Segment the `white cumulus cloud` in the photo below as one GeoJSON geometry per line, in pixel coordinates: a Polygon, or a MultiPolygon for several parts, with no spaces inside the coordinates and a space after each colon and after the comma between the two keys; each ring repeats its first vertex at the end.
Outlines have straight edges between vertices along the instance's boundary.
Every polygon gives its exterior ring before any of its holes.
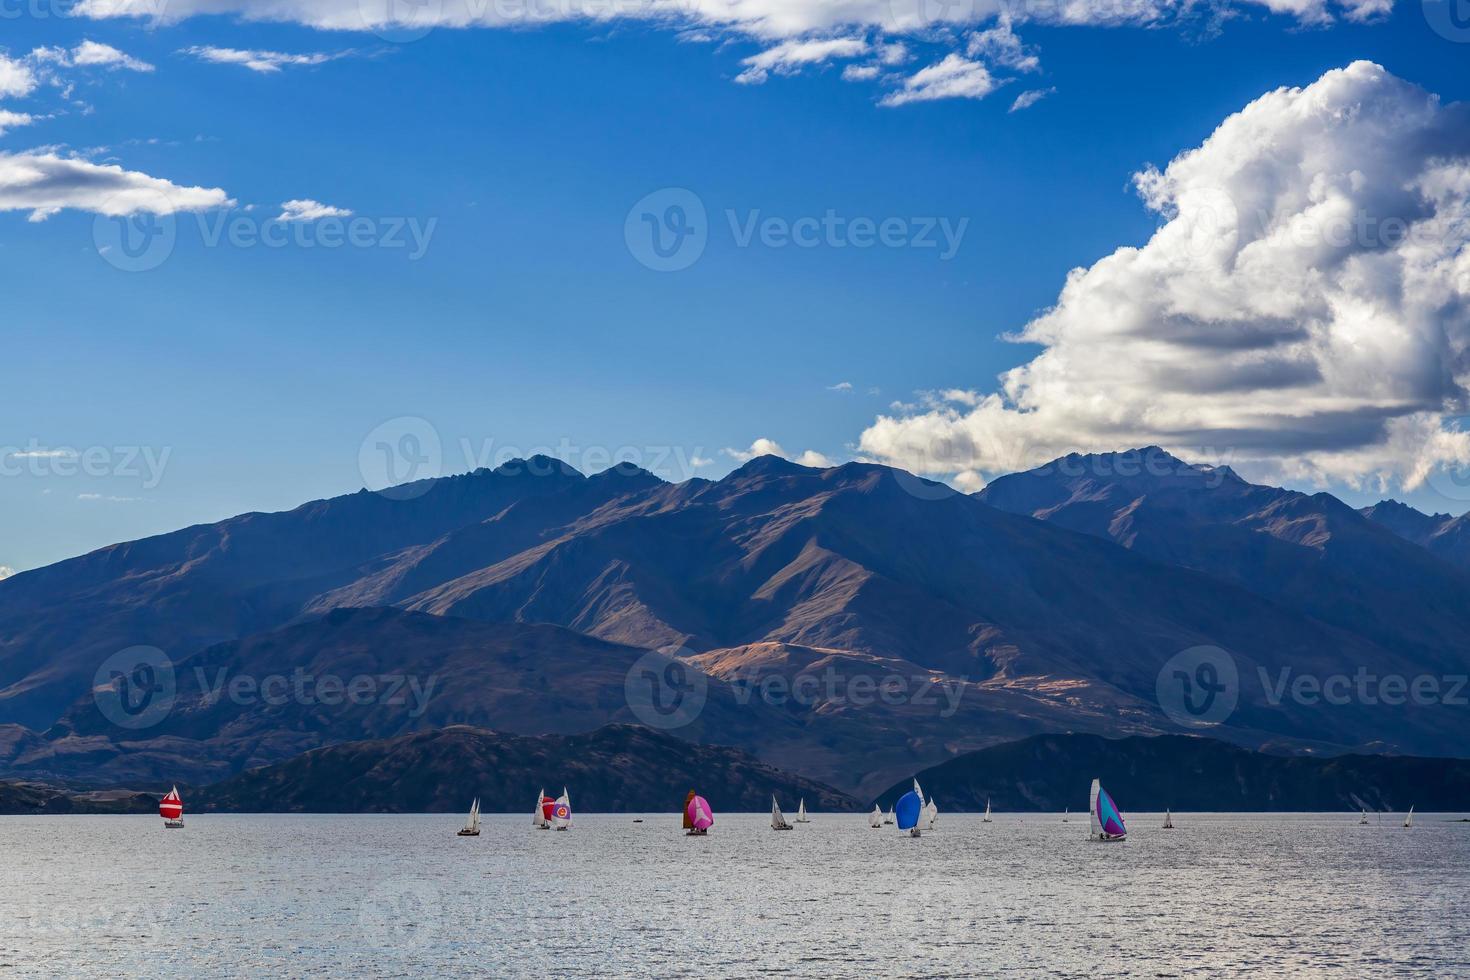
{"type": "Polygon", "coordinates": [[[274,219],[279,222],[310,221],[333,217],[349,217],[354,213],[350,210],[331,206],[309,199],[288,200],[282,203],[282,213],[274,219]]]}
{"type": "Polygon", "coordinates": [[[0,565],[0,580],[3,580],[14,575],[16,570],[8,566],[0,565]]]}
{"type": "Polygon", "coordinates": [[[925,411],[881,417],[860,436],[863,452],[929,473],[1011,470],[1071,451],[1159,444],[1184,454],[1224,456],[1293,478],[1417,486],[1438,466],[1470,461],[1470,437],[1454,422],[1470,405],[1470,106],[1450,104],[1368,62],[1329,72],[1309,87],[1273,90],[1224,121],[1202,145],[1182,153],[1161,170],[1147,167],[1134,178],[1146,206],[1160,215],[1161,226],[1143,246],[1123,246],[1086,269],[1072,270],[1054,306],[1027,324],[1015,339],[1044,348],[1035,358],[1001,376],[999,389],[972,405],[955,399],[925,411]]]}
{"type": "Polygon", "coordinates": [[[112,216],[142,213],[166,214],[230,206],[234,203],[222,189],[185,186],[113,165],[103,165],[76,158],[64,158],[49,150],[20,153],[0,153],[0,211],[30,210],[32,220],[41,220],[62,209],[69,208],[112,216]]]}
{"type": "Polygon", "coordinates": [[[826,468],[833,465],[832,461],[822,453],[812,450],[807,450],[795,456],[789,453],[776,441],[766,438],[757,438],[748,449],[725,448],[721,452],[738,462],[744,463],[760,456],[772,455],[788,459],[800,465],[817,468],[826,468]]]}

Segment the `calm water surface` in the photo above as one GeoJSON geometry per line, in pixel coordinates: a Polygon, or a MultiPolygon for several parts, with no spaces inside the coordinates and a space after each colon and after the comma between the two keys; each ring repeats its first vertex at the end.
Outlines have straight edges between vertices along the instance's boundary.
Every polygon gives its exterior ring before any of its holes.
{"type": "Polygon", "coordinates": [[[527,816],[487,816],[480,838],[456,838],[462,816],[336,816],[190,815],[184,831],[164,831],[154,817],[0,817],[0,973],[27,975],[322,976],[387,977],[424,975],[725,977],[779,975],[835,977],[1114,976],[1218,976],[1249,971],[1266,976],[1470,976],[1470,824],[1422,813],[1411,831],[1391,817],[1362,828],[1354,815],[1177,815],[1175,831],[1162,831],[1158,815],[1129,814],[1131,838],[1121,845],[1088,842],[1085,816],[999,815],[988,825],[976,815],[947,814],[919,841],[867,827],[864,816],[819,814],[790,833],[772,833],[764,815],[721,815],[708,838],[684,838],[676,816],[658,814],[636,825],[628,815],[581,815],[570,834],[532,830],[527,816]]]}

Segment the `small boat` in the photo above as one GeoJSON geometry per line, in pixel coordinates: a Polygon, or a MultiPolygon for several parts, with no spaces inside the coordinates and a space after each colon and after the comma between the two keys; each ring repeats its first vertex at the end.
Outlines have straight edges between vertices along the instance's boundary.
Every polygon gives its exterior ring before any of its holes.
{"type": "Polygon", "coordinates": [[[795,821],[797,823],[807,823],[811,822],[808,817],[804,802],[804,798],[799,800],[799,805],[795,821]]]}
{"type": "Polygon", "coordinates": [[[688,836],[702,836],[707,834],[714,821],[708,802],[692,790],[686,798],[684,814],[684,827],[688,836]]]}
{"type": "Polygon", "coordinates": [[[885,819],[880,807],[875,804],[874,810],[869,816],[869,824],[870,828],[878,829],[885,823],[885,819]]]}
{"type": "Polygon", "coordinates": [[[1104,841],[1126,840],[1127,829],[1121,814],[1109,794],[1102,788],[1098,779],[1094,779],[1091,788],[1090,812],[1091,824],[1091,839],[1104,841]]]}
{"type": "Polygon", "coordinates": [[[1368,816],[1368,812],[1365,808],[1361,811],[1361,815],[1359,825],[1368,825],[1369,821],[1368,816]]]}
{"type": "Polygon", "coordinates": [[[983,823],[992,823],[991,812],[992,814],[990,798],[987,798],[986,808],[982,820],[983,823]]]}
{"type": "Polygon", "coordinates": [[[1069,822],[1069,808],[1064,808],[1063,824],[1069,822]]]}
{"type": "Polygon", "coordinates": [[[635,823],[642,823],[644,822],[643,818],[634,818],[632,822],[635,823]]]}
{"type": "Polygon", "coordinates": [[[480,833],[480,803],[479,798],[475,798],[470,809],[465,826],[457,832],[457,836],[478,836],[480,833]]]}
{"type": "Polygon", "coordinates": [[[550,826],[557,831],[568,831],[571,826],[571,813],[568,791],[564,786],[563,794],[553,802],[550,819],[550,826]]]}
{"type": "Polygon", "coordinates": [[[159,807],[160,816],[165,820],[164,827],[167,829],[177,829],[185,826],[182,816],[183,812],[183,805],[176,785],[160,800],[159,807]]]}
{"type": "Polygon", "coordinates": [[[924,805],[920,793],[916,791],[910,791],[902,796],[895,805],[894,812],[898,830],[907,832],[910,837],[917,838],[921,836],[921,825],[923,817],[924,805]]]}
{"type": "Polygon", "coordinates": [[[937,822],[938,814],[937,806],[931,798],[925,804],[923,812],[923,819],[924,829],[928,829],[932,830],[937,822]]]}
{"type": "Polygon", "coordinates": [[[1404,828],[1412,828],[1413,824],[1413,816],[1414,808],[1412,805],[1407,814],[1403,824],[1404,828]]]}
{"type": "Polygon", "coordinates": [[[545,795],[544,788],[538,792],[538,799],[533,811],[533,827],[540,829],[550,829],[550,809],[555,802],[545,795]]]}
{"type": "Polygon", "coordinates": [[[1166,807],[1166,814],[1162,829],[1175,829],[1172,820],[1171,811],[1166,807]]]}
{"type": "Polygon", "coordinates": [[[895,807],[891,806],[888,815],[884,818],[883,823],[885,825],[895,825],[895,807]]]}
{"type": "Polygon", "coordinates": [[[771,822],[773,830],[793,830],[792,824],[786,821],[775,796],[773,794],[772,801],[772,805],[771,822]]]}

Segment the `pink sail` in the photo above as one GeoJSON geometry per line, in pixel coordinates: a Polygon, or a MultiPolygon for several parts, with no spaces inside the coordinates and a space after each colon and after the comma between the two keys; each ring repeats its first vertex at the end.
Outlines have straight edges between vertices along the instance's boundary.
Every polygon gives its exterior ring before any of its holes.
{"type": "Polygon", "coordinates": [[[701,796],[695,795],[689,802],[686,808],[686,815],[690,826],[697,830],[706,830],[713,825],[714,820],[708,802],[701,796]]]}

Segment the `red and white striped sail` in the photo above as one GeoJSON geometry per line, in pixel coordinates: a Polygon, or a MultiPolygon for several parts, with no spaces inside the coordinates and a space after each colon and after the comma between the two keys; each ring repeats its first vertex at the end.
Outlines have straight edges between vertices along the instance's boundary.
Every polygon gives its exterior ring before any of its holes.
{"type": "Polygon", "coordinates": [[[160,800],[159,809],[160,816],[167,820],[176,820],[181,819],[183,811],[183,805],[176,786],[174,786],[168,794],[160,800]]]}

